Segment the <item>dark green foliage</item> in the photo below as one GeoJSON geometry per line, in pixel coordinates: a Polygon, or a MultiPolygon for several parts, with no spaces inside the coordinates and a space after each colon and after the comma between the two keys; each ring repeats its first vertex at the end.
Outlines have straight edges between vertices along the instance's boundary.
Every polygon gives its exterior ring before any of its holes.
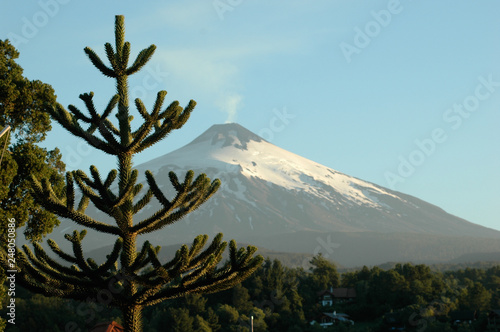
{"type": "Polygon", "coordinates": [[[189,315],[189,310],[184,308],[169,308],[168,312],[167,310],[168,324],[164,328],[174,332],[192,332],[193,328],[194,318],[189,315]]]}
{"type": "Polygon", "coordinates": [[[219,322],[221,323],[222,327],[221,331],[227,331],[227,327],[238,324],[240,316],[238,312],[235,308],[228,304],[223,304],[219,306],[218,307],[216,311],[216,312],[219,318],[219,322]]]}
{"type": "MultiPolygon", "coordinates": [[[[8,40],[0,41],[0,129],[8,125],[11,127],[11,135],[4,135],[0,140],[0,145],[3,150],[6,139],[9,146],[8,151],[3,155],[0,177],[0,215],[7,218],[14,218],[18,227],[24,226],[27,222],[26,235],[30,240],[41,241],[43,235],[51,232],[54,226],[59,224],[57,218],[49,211],[44,210],[32,197],[30,179],[31,175],[47,179],[51,184],[55,192],[61,192],[64,185],[64,178],[62,174],[65,167],[61,160],[59,149],[48,151],[35,145],[45,139],[47,131],[51,129],[50,117],[48,111],[56,104],[56,97],[51,86],[38,81],[31,81],[23,76],[23,69],[15,62],[19,54],[8,40]]],[[[2,235],[5,228],[1,228],[2,235]]]]}
{"type": "Polygon", "coordinates": [[[202,317],[200,315],[196,315],[194,318],[193,326],[193,330],[197,332],[211,332],[212,330],[209,323],[202,317]]]}
{"type": "MultiPolygon", "coordinates": [[[[500,277],[500,266],[487,269],[470,269],[442,273],[430,271],[427,266],[407,264],[394,265],[391,269],[370,268],[366,267],[342,275],[342,283],[347,276],[351,281],[355,276],[358,295],[354,303],[339,303],[333,308],[315,307],[312,311],[305,299],[308,295],[303,285],[309,285],[313,288],[319,287],[312,272],[284,267],[279,261],[272,261],[268,259],[258,270],[242,283],[232,289],[215,294],[191,294],[147,308],[144,312],[144,331],[151,332],[179,329],[187,331],[250,331],[250,317],[254,315],[254,331],[387,331],[396,326],[406,326],[407,331],[485,331],[487,322],[486,315],[489,309],[498,307],[493,304],[493,298],[498,297],[500,290],[493,281],[500,277]],[[452,327],[451,316],[454,311],[461,310],[476,309],[475,304],[471,304],[467,297],[461,297],[463,290],[468,290],[467,295],[471,295],[477,283],[484,288],[480,291],[490,295],[492,299],[491,304],[480,313],[479,319],[470,326],[466,324],[452,327]],[[374,295],[384,279],[388,284],[387,289],[397,288],[406,289],[401,285],[408,285],[419,278],[430,281],[428,287],[405,290],[415,302],[408,300],[403,303],[400,297],[379,298],[374,295]],[[319,313],[333,310],[349,314],[355,322],[354,326],[347,324],[338,324],[326,329],[317,325],[310,325],[311,320],[316,320],[319,313]],[[401,277],[390,279],[396,273],[401,277]],[[378,309],[382,306],[385,308],[383,312],[378,309]]],[[[78,316],[78,302],[62,300],[57,300],[50,310],[31,315],[48,329],[55,326],[63,331],[59,314],[65,314],[67,321],[78,321],[80,327],[85,327],[85,320],[89,318],[91,311],[87,305],[79,309],[86,316],[78,316]]],[[[28,294],[24,293],[19,296],[23,308],[37,311],[41,296],[37,295],[30,299],[28,294]]],[[[117,320],[115,311],[95,311],[96,321],[117,320]]],[[[31,321],[21,322],[20,328],[30,327],[31,321]]]]}
{"type": "Polygon", "coordinates": [[[232,289],[233,297],[233,306],[238,312],[248,314],[252,311],[253,307],[253,305],[251,301],[250,300],[250,296],[247,289],[240,284],[238,284],[232,289]]]}
{"type": "Polygon", "coordinates": [[[331,287],[335,288],[339,286],[340,282],[340,277],[337,271],[337,267],[320,254],[313,257],[310,263],[313,265],[312,270],[315,284],[319,286],[319,290],[327,289],[331,287]]]}
{"type": "MultiPolygon", "coordinates": [[[[73,266],[69,267],[60,264],[49,256],[40,245],[34,244],[34,252],[27,246],[17,251],[18,283],[30,290],[44,295],[77,300],[99,302],[99,296],[107,292],[106,305],[121,309],[125,331],[142,331],[142,308],[190,294],[204,294],[218,292],[235,286],[254,272],[262,262],[262,257],[254,255],[256,247],[238,248],[233,240],[229,244],[229,260],[221,265],[222,254],[228,244],[222,241],[222,234],[217,235],[207,247],[208,236],[202,235],[195,238],[191,246],[183,245],[171,261],[163,263],[158,260],[159,248],[146,241],[139,252],[136,244],[138,235],[156,231],[179,220],[197,208],[212,196],[221,185],[218,179],[211,181],[204,173],[195,177],[193,170],[180,177],[171,171],[169,176],[176,193],[168,196],[160,190],[151,172],[145,172],[148,190],[141,194],[142,184],[137,183],[138,171],[132,169],[133,156],[164,138],[173,130],[181,128],[187,121],[196,104],[192,99],[184,109],[175,101],[162,110],[167,91],[159,91],[154,108],[148,112],[140,99],[135,99],[135,105],[144,122],[136,130],[132,130],[127,78],[142,68],[152,56],[156,47],[152,45],[140,52],[133,63],[129,66],[130,44],[124,41],[124,16],[116,16],[115,29],[115,47],[106,42],[105,49],[110,66],[106,65],[92,49],[84,48],[92,63],[104,74],[116,80],[117,93],[100,114],[93,102],[93,92],[81,94],[80,98],[87,109],[87,115],[71,104],[67,110],[61,105],[42,100],[48,113],[72,134],[85,140],[89,145],[117,158],[118,168],[102,176],[94,165],[90,169],[90,176],[80,170],[66,173],[66,186],[61,185],[57,151],[47,159],[54,172],[49,174],[36,170],[30,164],[31,186],[35,197],[48,212],[69,219],[82,226],[97,231],[116,235],[117,239],[113,250],[103,264],[99,265],[83,256],[82,242],[87,231],[74,232],[65,236],[72,244],[72,253],[62,252],[54,241],[48,241],[53,252],[73,266]],[[160,210],[143,220],[134,221],[134,215],[141,211],[154,197],[163,205],[160,210]],[[114,219],[114,225],[91,218],[84,213],[89,203],[114,219]],[[117,125],[109,118],[116,113],[117,125]],[[82,193],[77,201],[76,190],[82,193]]],[[[179,331],[204,330],[208,323],[202,317],[192,320],[184,309],[170,308],[166,312],[179,326],[172,328],[179,331]]],[[[34,231],[47,231],[51,224],[46,224],[31,226],[34,231]]],[[[7,268],[5,250],[1,254],[3,267],[7,268]]],[[[30,140],[29,136],[21,135],[22,139],[30,140]]]]}
{"type": "MultiPolygon", "coordinates": [[[[15,62],[20,53],[6,40],[0,40],[0,131],[8,125],[12,129],[0,138],[0,150],[6,148],[1,159],[0,184],[0,214],[3,223],[7,223],[7,219],[15,218],[16,228],[25,226],[25,236],[31,241],[41,241],[43,236],[51,231],[59,222],[54,214],[44,209],[32,197],[30,180],[31,174],[48,179],[56,192],[60,192],[64,186],[64,180],[63,173],[65,166],[62,162],[60,153],[58,149],[50,151],[35,145],[45,139],[46,134],[51,128],[50,118],[47,110],[55,105],[56,97],[51,86],[36,80],[31,81],[23,75],[23,69],[15,62]]],[[[0,243],[5,251],[7,227],[0,227],[0,243]]],[[[0,270],[0,279],[2,285],[5,280],[4,273],[0,270]]],[[[0,299],[4,298],[5,294],[0,288],[0,299]]],[[[0,317],[0,330],[3,325],[0,317]]]]}
{"type": "Polygon", "coordinates": [[[11,125],[14,136],[20,143],[36,143],[41,141],[46,137],[46,132],[51,129],[49,111],[55,103],[56,99],[54,92],[51,86],[36,80],[31,81],[22,76],[24,71],[15,61],[19,56],[18,51],[12,46],[8,40],[4,41],[0,40],[0,128],[11,125]]]}
{"type": "Polygon", "coordinates": [[[219,318],[216,312],[210,307],[209,307],[206,313],[206,321],[212,330],[214,332],[218,331],[221,329],[221,325],[219,323],[219,318]]]}
{"type": "Polygon", "coordinates": [[[483,311],[491,307],[492,294],[479,282],[471,282],[467,282],[467,287],[463,291],[460,301],[464,308],[474,308],[480,311],[483,311]]]}
{"type": "MultiPolygon", "coordinates": [[[[56,97],[51,86],[38,81],[31,81],[23,76],[23,69],[15,62],[19,55],[16,49],[7,41],[0,40],[0,130],[9,125],[11,129],[10,135],[4,135],[0,140],[0,146],[2,150],[7,139],[8,150],[3,156],[0,175],[0,215],[6,218],[15,218],[17,227],[27,226],[25,235],[32,240],[41,241],[43,235],[51,232],[54,226],[59,224],[57,218],[49,211],[44,210],[40,204],[32,198],[30,179],[31,175],[47,179],[51,184],[54,191],[60,193],[64,186],[63,172],[65,167],[61,160],[61,155],[58,149],[48,151],[34,144],[45,140],[46,132],[52,128],[48,111],[56,104],[56,97]]],[[[0,231],[2,237],[5,229],[3,226],[0,231]]],[[[3,236],[0,243],[5,243],[3,236]]]]}

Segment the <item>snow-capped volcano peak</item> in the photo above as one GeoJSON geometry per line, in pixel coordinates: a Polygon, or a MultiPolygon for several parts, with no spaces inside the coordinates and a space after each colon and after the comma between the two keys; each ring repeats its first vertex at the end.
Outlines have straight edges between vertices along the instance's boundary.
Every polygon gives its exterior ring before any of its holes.
{"type": "Polygon", "coordinates": [[[258,179],[287,190],[300,191],[319,197],[332,203],[338,201],[339,194],[352,204],[363,204],[380,208],[386,208],[373,194],[386,195],[399,199],[398,197],[370,183],[351,177],[278,147],[270,143],[238,124],[232,124],[214,125],[190,143],[182,148],[143,165],[139,168],[147,167],[154,172],[163,166],[177,169],[199,169],[212,168],[211,176],[227,178],[228,173],[238,173],[248,179],[258,179]]]}
{"type": "MultiPolygon", "coordinates": [[[[204,167],[215,167],[221,172],[238,172],[249,179],[254,178],[259,179],[288,190],[303,191],[327,200],[338,200],[337,193],[342,195],[354,204],[365,204],[375,207],[382,207],[378,199],[369,193],[385,194],[395,198],[398,197],[372,184],[349,176],[285,150],[270,143],[238,124],[233,123],[221,125],[214,125],[189,144],[182,148],[167,155],[169,162],[178,166],[185,166],[197,169],[204,167]],[[331,192],[336,192],[333,198],[331,192]]],[[[215,176],[225,175],[219,173],[215,176]]]]}
{"type": "MultiPolygon", "coordinates": [[[[330,256],[333,252],[329,237],[322,236],[335,231],[335,240],[344,243],[334,258],[349,264],[356,262],[372,264],[368,256],[382,250],[380,254],[385,260],[403,257],[407,260],[435,257],[437,251],[427,242],[408,247],[405,242],[396,249],[387,244],[387,238],[397,241],[404,233],[406,241],[426,238],[439,243],[451,236],[460,237],[481,237],[470,250],[492,252],[500,250],[499,242],[500,232],[477,225],[449,214],[437,207],[421,200],[347,175],[283,149],[270,143],[241,126],[233,123],[213,126],[184,147],[135,167],[140,172],[140,181],[145,182],[144,173],[147,169],[154,173],[158,185],[167,197],[173,197],[176,193],[169,180],[169,172],[174,171],[181,179],[188,170],[193,170],[196,174],[205,173],[212,179],[219,178],[223,185],[207,202],[180,221],[153,233],[140,236],[143,241],[148,240],[158,244],[175,243],[190,243],[197,234],[214,235],[222,231],[226,237],[280,251],[317,253],[324,248],[330,256]],[[490,243],[482,238],[491,238],[490,243]],[[360,250],[363,246],[369,249],[360,250]]],[[[140,222],[162,208],[158,201],[153,200],[134,216],[134,222],[140,222]]],[[[104,222],[113,222],[109,217],[89,207],[89,215],[104,222]]],[[[95,247],[107,243],[104,237],[92,236],[85,240],[95,247]]],[[[469,242],[464,247],[460,242],[453,248],[458,254],[467,253],[469,242]]],[[[450,256],[449,249],[444,249],[443,259],[450,256]]]]}
{"type": "MultiPolygon", "coordinates": [[[[222,182],[222,186],[212,199],[204,205],[210,217],[224,220],[225,227],[230,228],[238,226],[240,230],[247,228],[253,231],[259,227],[264,234],[305,230],[328,231],[350,231],[405,232],[448,234],[466,234],[473,232],[487,236],[490,231],[453,216],[434,206],[418,199],[347,175],[271,144],[257,135],[236,123],[213,126],[190,143],[179,149],[137,167],[141,175],[146,170],[152,171],[165,190],[169,190],[168,172],[173,171],[181,177],[188,170],[194,170],[196,174],[205,173],[212,179],[219,178],[222,182]],[[237,224],[232,223],[236,218],[237,224]]],[[[187,217],[188,221],[207,218],[196,213],[187,217]]]]}
{"type": "Polygon", "coordinates": [[[264,141],[264,139],[236,123],[227,123],[229,124],[214,125],[189,144],[186,147],[204,142],[209,142],[212,146],[223,147],[232,146],[237,148],[247,150],[247,143],[252,142],[250,141],[259,142],[264,141]]]}

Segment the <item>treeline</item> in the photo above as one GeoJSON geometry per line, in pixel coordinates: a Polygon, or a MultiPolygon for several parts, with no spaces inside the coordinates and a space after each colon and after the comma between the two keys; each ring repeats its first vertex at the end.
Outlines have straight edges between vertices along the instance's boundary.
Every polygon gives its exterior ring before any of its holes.
{"type": "MultiPolygon", "coordinates": [[[[428,265],[396,264],[393,268],[385,270],[378,267],[367,268],[339,274],[336,265],[319,255],[311,259],[312,268],[307,272],[302,268],[288,268],[276,260],[267,260],[250,278],[230,290],[210,295],[190,295],[147,308],[144,313],[144,331],[176,331],[180,332],[201,331],[250,331],[251,317],[253,317],[253,331],[385,331],[395,326],[405,327],[407,331],[486,331],[486,314],[493,309],[500,309],[500,265],[484,269],[468,268],[455,271],[441,272],[432,271],[428,265]],[[318,292],[331,288],[355,288],[357,296],[355,301],[334,304],[330,307],[322,307],[318,300],[318,292]],[[348,314],[355,324],[341,323],[325,329],[317,324],[311,325],[312,320],[318,321],[322,312],[335,312],[348,314]],[[471,310],[479,312],[478,319],[471,325],[456,326],[450,321],[455,311],[471,310]]],[[[107,308],[105,294],[99,299],[101,304],[84,303],[35,295],[18,288],[16,305],[17,317],[16,326],[9,326],[9,331],[83,331],[87,331],[98,322],[114,320],[120,322],[119,311],[107,308]]]]}

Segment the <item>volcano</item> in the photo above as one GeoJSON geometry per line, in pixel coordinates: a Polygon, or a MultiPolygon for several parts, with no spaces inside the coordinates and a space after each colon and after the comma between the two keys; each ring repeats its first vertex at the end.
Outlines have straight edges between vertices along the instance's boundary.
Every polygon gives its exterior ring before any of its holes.
{"type": "MultiPolygon", "coordinates": [[[[145,184],[144,171],[151,170],[167,197],[175,195],[167,174],[173,170],[181,179],[189,169],[197,174],[205,173],[212,179],[219,178],[223,184],[214,196],[198,209],[176,223],[153,233],[139,236],[138,241],[150,240],[154,245],[166,245],[191,242],[197,234],[207,234],[211,236],[223,231],[226,240],[233,239],[278,251],[316,254],[321,252],[326,256],[347,266],[376,264],[391,261],[437,262],[451,260],[466,254],[482,252],[500,252],[500,232],[464,220],[420,199],[347,175],[276,146],[236,123],[213,126],[184,147],[137,166],[140,175],[139,180],[145,184]]],[[[83,245],[93,249],[113,242],[112,238],[97,233],[83,240],[83,245]]],[[[135,222],[145,219],[161,207],[156,201],[149,204],[135,216],[135,222]]],[[[97,220],[113,223],[112,219],[90,206],[86,212],[97,220]]],[[[78,229],[73,222],[65,221],[59,229],[78,229]]],[[[59,244],[67,241],[55,239],[59,244]]]]}

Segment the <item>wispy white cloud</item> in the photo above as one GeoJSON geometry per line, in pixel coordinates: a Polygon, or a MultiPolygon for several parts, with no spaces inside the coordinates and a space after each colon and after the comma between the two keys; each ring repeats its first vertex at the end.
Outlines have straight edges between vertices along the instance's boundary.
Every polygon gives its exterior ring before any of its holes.
{"type": "Polygon", "coordinates": [[[196,90],[198,95],[201,93],[210,100],[213,105],[227,114],[227,121],[234,121],[241,103],[242,97],[237,91],[239,81],[240,73],[238,66],[235,62],[224,59],[211,50],[179,49],[160,52],[157,56],[176,82],[180,83],[184,86],[188,86],[192,89],[196,90]]]}
{"type": "MultiPolygon", "coordinates": [[[[243,108],[244,94],[244,83],[250,73],[245,70],[252,67],[256,61],[278,54],[287,54],[291,51],[301,50],[305,41],[291,31],[284,32],[280,29],[279,35],[268,30],[252,29],[242,39],[240,34],[227,29],[227,25],[221,23],[211,2],[199,1],[194,1],[196,5],[191,2],[184,2],[166,3],[147,16],[141,16],[143,28],[157,35],[161,30],[168,33],[160,38],[158,46],[164,41],[166,47],[158,47],[153,61],[160,63],[162,68],[169,73],[171,79],[179,89],[184,87],[194,93],[198,101],[202,99],[226,114],[226,122],[232,122],[236,120],[238,113],[243,108]],[[192,39],[191,46],[179,46],[179,41],[169,35],[177,31],[181,33],[188,32],[188,36],[192,39]]],[[[243,15],[253,12],[253,8],[238,7],[243,15]]],[[[249,26],[253,23],[246,23],[239,21],[242,26],[249,26]]]]}
{"type": "Polygon", "coordinates": [[[243,104],[244,97],[242,93],[244,70],[246,63],[257,60],[256,58],[278,52],[282,46],[275,43],[246,43],[242,45],[236,45],[229,47],[223,47],[171,49],[157,52],[155,61],[161,61],[162,65],[172,76],[175,81],[196,90],[208,98],[214,106],[227,114],[226,122],[234,122],[243,104]]]}
{"type": "Polygon", "coordinates": [[[227,114],[227,118],[225,122],[227,123],[236,122],[237,113],[241,106],[243,97],[236,93],[229,93],[229,94],[221,96],[221,99],[217,103],[222,110],[227,114]]]}

